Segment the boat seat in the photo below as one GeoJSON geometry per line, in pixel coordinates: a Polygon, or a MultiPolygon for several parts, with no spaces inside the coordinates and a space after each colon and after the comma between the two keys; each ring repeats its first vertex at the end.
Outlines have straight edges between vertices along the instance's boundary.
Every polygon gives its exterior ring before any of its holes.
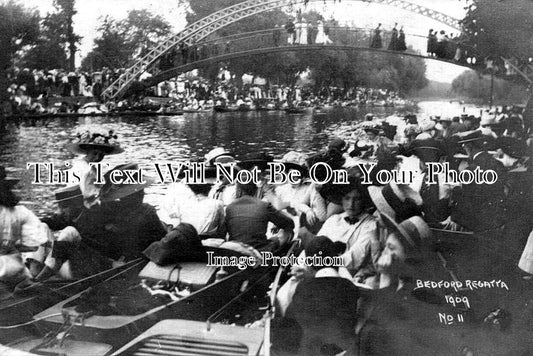
{"type": "Polygon", "coordinates": [[[192,286],[193,290],[197,290],[206,286],[214,277],[218,267],[212,266],[208,266],[204,263],[200,262],[185,262],[164,266],[158,265],[153,262],[149,262],[139,273],[139,277],[144,278],[160,280],[168,280],[173,282],[177,282],[179,277],[179,282],[192,286]]]}

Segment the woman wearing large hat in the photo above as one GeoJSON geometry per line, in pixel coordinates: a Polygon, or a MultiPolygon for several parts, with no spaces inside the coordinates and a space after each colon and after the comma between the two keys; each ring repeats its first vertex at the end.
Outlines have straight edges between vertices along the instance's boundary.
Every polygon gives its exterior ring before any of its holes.
{"type": "MultiPolygon", "coordinates": [[[[415,216],[398,223],[395,219],[381,212],[381,220],[387,228],[388,234],[385,246],[377,263],[379,277],[379,289],[367,292],[361,302],[361,319],[358,328],[360,350],[366,355],[418,355],[433,354],[450,341],[444,338],[434,339],[441,332],[441,328],[435,328],[435,317],[440,312],[450,312],[453,308],[447,308],[442,297],[430,290],[416,287],[415,280],[436,280],[436,276],[432,275],[431,240],[431,230],[421,217],[415,216]]],[[[449,350],[449,344],[447,347],[441,350],[449,350]]]]}
{"type": "Polygon", "coordinates": [[[72,168],[73,173],[76,174],[80,181],[79,184],[84,200],[84,205],[88,208],[98,203],[100,191],[100,187],[95,184],[97,178],[96,168],[90,164],[101,162],[106,155],[118,154],[124,151],[116,142],[117,136],[110,130],[107,135],[87,131],[78,135],[74,141],[65,147],[71,152],[83,156],[78,158],[73,161],[72,168]]]}

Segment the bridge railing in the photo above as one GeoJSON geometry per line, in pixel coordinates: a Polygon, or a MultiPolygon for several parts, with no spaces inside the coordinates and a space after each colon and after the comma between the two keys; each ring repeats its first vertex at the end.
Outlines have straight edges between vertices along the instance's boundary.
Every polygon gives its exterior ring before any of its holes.
{"type": "MultiPolygon", "coordinates": [[[[374,34],[374,29],[350,27],[329,27],[326,36],[317,36],[317,31],[310,30],[291,33],[280,27],[260,30],[205,40],[191,46],[177,46],[152,67],[149,71],[156,76],[159,72],[180,66],[231,53],[245,52],[262,48],[272,48],[313,45],[354,47],[359,48],[367,48],[372,47],[372,41],[374,34]]],[[[473,67],[478,66],[485,66],[484,59],[479,57],[475,49],[454,40],[448,40],[444,46],[436,52],[439,59],[473,67]]],[[[380,33],[381,41],[381,47],[374,47],[375,50],[389,50],[397,52],[404,52],[413,53],[426,57],[432,57],[425,50],[427,46],[427,37],[422,35],[406,33],[405,38],[406,49],[395,48],[391,43],[392,31],[384,31],[380,33]]]]}

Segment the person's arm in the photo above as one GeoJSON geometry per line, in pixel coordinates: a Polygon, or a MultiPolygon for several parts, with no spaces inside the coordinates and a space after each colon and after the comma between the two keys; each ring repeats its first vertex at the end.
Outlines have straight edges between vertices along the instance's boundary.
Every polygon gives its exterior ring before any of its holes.
{"type": "Polygon", "coordinates": [[[293,220],[274,208],[269,202],[267,208],[267,212],[268,220],[271,222],[279,228],[286,230],[293,230],[295,226],[293,220]]]}
{"type": "Polygon", "coordinates": [[[24,206],[17,206],[16,209],[17,217],[21,223],[21,243],[26,246],[34,247],[39,246],[48,242],[48,229],[47,225],[43,224],[35,214],[24,206]]]}
{"type": "Polygon", "coordinates": [[[216,216],[217,224],[217,229],[214,237],[218,238],[222,238],[225,239],[226,230],[225,221],[225,213],[224,206],[222,202],[218,201],[217,208],[217,218],[216,216]]]}
{"type": "Polygon", "coordinates": [[[142,246],[139,246],[141,251],[145,249],[149,244],[153,242],[158,241],[162,238],[167,234],[167,230],[165,225],[159,218],[155,209],[151,206],[147,205],[143,210],[143,215],[139,217],[142,221],[139,225],[139,231],[137,235],[139,239],[142,246]]]}
{"type": "Polygon", "coordinates": [[[364,223],[354,232],[354,235],[360,234],[350,248],[342,256],[346,268],[353,271],[359,270],[365,260],[369,257],[371,258],[376,256],[370,256],[372,249],[372,244],[378,240],[378,233],[375,221],[364,223]]]}

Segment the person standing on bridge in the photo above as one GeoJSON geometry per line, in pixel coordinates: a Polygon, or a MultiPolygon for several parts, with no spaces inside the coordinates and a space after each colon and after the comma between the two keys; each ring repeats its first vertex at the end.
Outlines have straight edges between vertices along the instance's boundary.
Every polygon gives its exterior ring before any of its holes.
{"type": "Polygon", "coordinates": [[[405,34],[403,28],[403,26],[401,26],[399,33],[397,49],[399,51],[404,51],[407,49],[405,39],[405,34]]]}
{"type": "Polygon", "coordinates": [[[317,33],[315,41],[316,44],[331,44],[332,42],[329,38],[327,34],[325,32],[324,25],[323,21],[319,20],[317,24],[317,33]]]}
{"type": "Polygon", "coordinates": [[[429,32],[427,39],[427,55],[431,57],[435,56],[436,52],[437,43],[436,36],[433,32],[433,29],[430,29],[429,32]]]}
{"type": "Polygon", "coordinates": [[[300,34],[298,43],[300,44],[307,45],[308,43],[308,23],[304,20],[302,20],[300,34]]]}
{"type": "Polygon", "coordinates": [[[280,25],[276,24],[274,29],[273,32],[273,43],[275,47],[278,47],[280,45],[281,33],[280,25]]]}
{"type": "Polygon", "coordinates": [[[373,48],[378,49],[382,48],[381,29],[381,24],[380,22],[376,28],[373,32],[373,36],[371,41],[370,48],[373,48]]]}
{"type": "Polygon", "coordinates": [[[286,24],[285,27],[286,30],[288,35],[287,41],[289,45],[293,45],[294,44],[295,34],[295,25],[291,18],[286,24]]]}
{"type": "Polygon", "coordinates": [[[394,27],[392,30],[391,34],[391,38],[388,46],[388,50],[397,50],[398,48],[398,36],[397,23],[395,23],[394,27]]]}

